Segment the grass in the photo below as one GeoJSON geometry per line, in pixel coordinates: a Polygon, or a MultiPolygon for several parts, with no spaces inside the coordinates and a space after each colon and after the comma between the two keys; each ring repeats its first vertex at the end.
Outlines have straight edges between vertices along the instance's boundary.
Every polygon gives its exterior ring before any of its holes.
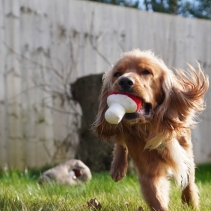
{"type": "MultiPolygon", "coordinates": [[[[23,173],[16,171],[1,173],[0,176],[0,210],[3,211],[50,211],[83,211],[90,210],[87,205],[87,201],[93,198],[95,198],[101,203],[103,211],[134,211],[141,206],[145,211],[149,210],[148,209],[140,194],[139,184],[135,175],[128,175],[121,181],[115,184],[110,177],[108,172],[100,173],[93,173],[93,179],[88,183],[83,185],[71,187],[65,186],[59,186],[55,184],[41,186],[37,184],[37,180],[40,174],[38,171],[31,171],[23,173]]],[[[200,211],[209,211],[211,208],[211,199],[210,195],[211,187],[211,164],[199,166],[196,170],[196,181],[200,191],[200,211]]],[[[181,191],[172,181],[169,207],[170,211],[191,210],[190,208],[186,207],[182,209],[180,199],[181,191]]]]}

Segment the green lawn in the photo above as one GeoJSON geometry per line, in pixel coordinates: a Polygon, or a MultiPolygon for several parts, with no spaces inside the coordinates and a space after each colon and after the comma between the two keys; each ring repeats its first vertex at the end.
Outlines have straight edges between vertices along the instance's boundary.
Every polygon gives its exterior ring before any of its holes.
{"type": "MultiPolygon", "coordinates": [[[[88,184],[73,187],[63,186],[58,186],[54,184],[50,185],[41,186],[37,184],[37,179],[39,176],[39,172],[31,171],[24,173],[13,171],[12,172],[2,173],[0,175],[0,210],[5,211],[14,211],[18,210],[29,211],[61,211],[65,210],[72,211],[89,210],[86,202],[95,197],[102,205],[102,210],[109,211],[119,211],[117,210],[126,211],[134,211],[141,206],[145,211],[148,210],[146,205],[140,195],[139,186],[137,179],[135,175],[127,175],[122,181],[115,183],[110,177],[108,172],[100,173],[93,173],[93,178],[88,184]]],[[[200,191],[200,198],[201,211],[207,211],[211,210],[211,164],[198,166],[196,170],[196,181],[200,191]]],[[[186,207],[182,210],[180,199],[181,190],[172,183],[171,188],[170,203],[169,207],[171,211],[187,210],[187,211],[192,209],[186,207]]]]}

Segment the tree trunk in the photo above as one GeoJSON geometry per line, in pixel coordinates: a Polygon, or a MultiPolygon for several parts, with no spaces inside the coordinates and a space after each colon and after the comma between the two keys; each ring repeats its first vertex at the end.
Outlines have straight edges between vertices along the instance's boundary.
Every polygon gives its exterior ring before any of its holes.
{"type": "Polygon", "coordinates": [[[113,143],[104,142],[97,139],[93,133],[90,126],[94,123],[95,117],[97,113],[99,102],[99,97],[101,89],[102,83],[102,74],[98,74],[96,75],[91,75],[80,78],[75,83],[71,84],[72,93],[74,100],[78,101],[82,109],[83,114],[82,117],[82,125],[80,131],[79,130],[80,136],[80,142],[79,147],[77,151],[77,158],[82,160],[92,171],[101,171],[110,169],[110,166],[112,158],[113,143]]]}

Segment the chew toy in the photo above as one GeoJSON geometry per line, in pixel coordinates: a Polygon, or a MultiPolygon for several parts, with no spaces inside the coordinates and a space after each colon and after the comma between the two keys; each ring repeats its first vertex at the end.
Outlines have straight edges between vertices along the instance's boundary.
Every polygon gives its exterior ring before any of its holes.
{"type": "Polygon", "coordinates": [[[107,99],[107,103],[109,107],[105,113],[105,118],[108,123],[113,124],[118,124],[122,119],[126,112],[127,113],[132,113],[137,111],[141,109],[142,103],[141,99],[133,95],[125,93],[112,92],[108,97],[107,99]]]}

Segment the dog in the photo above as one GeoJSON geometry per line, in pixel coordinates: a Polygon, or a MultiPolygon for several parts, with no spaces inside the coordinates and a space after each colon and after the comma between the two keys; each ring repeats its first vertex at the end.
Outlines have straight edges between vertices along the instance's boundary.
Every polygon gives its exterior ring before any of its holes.
{"type": "Polygon", "coordinates": [[[169,193],[169,179],[172,175],[182,188],[182,202],[192,206],[197,210],[199,207],[199,201],[198,190],[195,181],[195,168],[191,137],[191,130],[195,124],[197,115],[205,109],[204,96],[208,89],[209,85],[208,76],[202,71],[199,62],[197,71],[189,64],[189,71],[177,70],[171,71],[162,60],[151,51],[142,51],[135,49],[124,53],[120,59],[112,68],[104,74],[98,112],[93,127],[93,131],[99,138],[107,141],[111,140],[115,141],[113,156],[110,173],[112,178],[116,182],[124,178],[128,165],[128,155],[129,153],[136,167],[143,197],[151,210],[164,211],[168,211],[169,193]],[[108,108],[107,101],[107,96],[112,92],[128,93],[140,98],[143,104],[139,111],[125,114],[122,120],[119,124],[109,124],[105,119],[104,114],[108,108]]]}

